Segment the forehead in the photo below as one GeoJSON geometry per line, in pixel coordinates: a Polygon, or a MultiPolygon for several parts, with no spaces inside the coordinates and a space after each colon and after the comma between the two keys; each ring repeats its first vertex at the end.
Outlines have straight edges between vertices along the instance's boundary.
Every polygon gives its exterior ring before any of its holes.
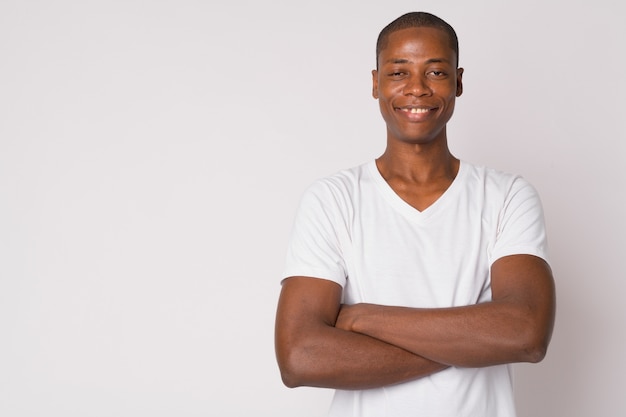
{"type": "Polygon", "coordinates": [[[384,46],[381,50],[378,63],[383,64],[389,59],[410,58],[420,58],[430,59],[434,58],[454,61],[455,52],[451,46],[449,37],[447,33],[441,29],[429,27],[414,27],[395,31],[389,34],[384,46]]]}

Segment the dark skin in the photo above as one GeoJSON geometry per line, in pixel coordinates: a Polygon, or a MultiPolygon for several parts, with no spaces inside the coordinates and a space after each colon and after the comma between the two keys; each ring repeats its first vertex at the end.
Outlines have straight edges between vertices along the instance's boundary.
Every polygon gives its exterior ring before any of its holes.
{"type": "MultiPolygon", "coordinates": [[[[399,307],[369,304],[341,305],[342,288],[336,283],[314,277],[290,277],[283,284],[276,317],[276,352],[283,379],[287,386],[310,386],[346,389],[359,389],[379,387],[419,378],[445,369],[449,366],[478,367],[517,362],[539,362],[544,356],[551,337],[555,312],[555,293],[552,272],[544,260],[530,255],[512,255],[497,260],[491,268],[492,301],[472,306],[431,309],[399,307]]],[[[447,142],[446,125],[453,113],[455,100],[462,92],[462,68],[456,68],[456,57],[444,32],[436,28],[421,27],[396,31],[390,35],[388,43],[378,57],[378,70],[373,71],[373,97],[378,99],[382,115],[387,125],[387,148],[377,162],[379,171],[395,192],[415,209],[423,211],[435,202],[451,184],[459,170],[459,160],[450,153],[447,142]]]]}
{"type": "Polygon", "coordinates": [[[387,126],[387,147],[384,153],[377,161],[378,168],[384,178],[401,197],[420,211],[426,208],[439,198],[454,180],[459,168],[459,162],[448,149],[446,126],[453,113],[456,98],[462,94],[462,68],[456,68],[456,55],[448,45],[446,36],[441,30],[430,28],[403,29],[391,34],[387,46],[379,55],[378,70],[373,70],[373,97],[379,100],[380,111],[387,126]]]}

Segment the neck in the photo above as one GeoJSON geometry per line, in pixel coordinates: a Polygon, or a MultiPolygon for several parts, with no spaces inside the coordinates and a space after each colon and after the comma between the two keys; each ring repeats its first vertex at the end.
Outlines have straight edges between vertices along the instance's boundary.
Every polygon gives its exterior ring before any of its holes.
{"type": "Polygon", "coordinates": [[[388,181],[395,179],[407,183],[423,184],[450,183],[455,178],[459,168],[459,160],[451,154],[446,142],[437,144],[422,145],[405,143],[400,146],[389,143],[384,153],[376,161],[381,175],[388,181]]]}

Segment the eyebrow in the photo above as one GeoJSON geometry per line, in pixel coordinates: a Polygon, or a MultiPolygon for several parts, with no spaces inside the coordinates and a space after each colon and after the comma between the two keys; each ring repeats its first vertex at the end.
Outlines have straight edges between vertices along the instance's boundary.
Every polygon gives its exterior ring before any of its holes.
{"type": "MultiPolygon", "coordinates": [[[[385,64],[404,64],[411,63],[413,62],[408,59],[402,58],[392,58],[386,61],[385,60],[385,64]]],[[[429,59],[425,62],[426,64],[437,63],[449,63],[451,62],[447,59],[443,58],[433,58],[429,59]]]]}

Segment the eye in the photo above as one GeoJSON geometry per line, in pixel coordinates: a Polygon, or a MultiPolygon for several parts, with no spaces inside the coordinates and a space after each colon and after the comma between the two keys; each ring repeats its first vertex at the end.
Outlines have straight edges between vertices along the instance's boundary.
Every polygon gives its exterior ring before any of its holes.
{"type": "Polygon", "coordinates": [[[427,73],[429,75],[435,78],[443,78],[447,76],[447,73],[443,71],[437,70],[433,70],[427,73]]]}
{"type": "Polygon", "coordinates": [[[406,72],[399,70],[395,71],[391,71],[388,73],[388,77],[392,79],[400,79],[404,78],[407,74],[406,72]]]}

